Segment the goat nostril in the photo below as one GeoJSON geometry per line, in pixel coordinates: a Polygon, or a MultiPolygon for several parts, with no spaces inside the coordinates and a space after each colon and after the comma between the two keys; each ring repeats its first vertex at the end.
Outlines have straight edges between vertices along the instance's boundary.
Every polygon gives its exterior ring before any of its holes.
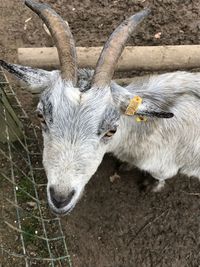
{"type": "Polygon", "coordinates": [[[50,190],[50,195],[52,203],[54,204],[56,208],[62,208],[68,205],[71,201],[75,193],[75,190],[73,190],[66,196],[56,193],[53,187],[50,187],[49,192],[50,190]]]}

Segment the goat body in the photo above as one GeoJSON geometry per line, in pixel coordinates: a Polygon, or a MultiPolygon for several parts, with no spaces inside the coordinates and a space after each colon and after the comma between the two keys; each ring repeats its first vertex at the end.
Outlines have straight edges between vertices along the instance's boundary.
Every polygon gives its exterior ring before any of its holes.
{"type": "Polygon", "coordinates": [[[121,160],[148,172],[161,182],[175,175],[179,172],[191,176],[200,177],[200,121],[199,117],[200,111],[200,73],[177,72],[137,78],[128,87],[122,87],[111,80],[113,76],[115,67],[127,40],[138,24],[150,13],[149,8],[139,12],[122,22],[116,29],[105,44],[94,72],[89,70],[78,70],[75,44],[68,24],[64,23],[60,16],[47,5],[36,3],[32,0],[25,0],[25,4],[40,16],[50,31],[57,47],[61,66],[61,71],[48,71],[6,63],[0,59],[0,65],[18,78],[25,82],[31,92],[42,92],[37,108],[38,116],[41,122],[44,143],[43,156],[43,164],[48,178],[47,191],[48,202],[51,208],[56,214],[66,214],[72,210],[80,198],[85,186],[97,169],[105,153],[110,151],[121,160]],[[128,116],[126,111],[135,96],[142,100],[132,116],[128,116]],[[145,116],[148,120],[139,122],[134,119],[138,116],[145,116]]]}
{"type": "MultiPolygon", "coordinates": [[[[200,111],[200,73],[178,72],[164,74],[138,78],[124,89],[132,97],[137,95],[141,97],[144,101],[148,99],[147,104],[155,110],[167,110],[173,113],[174,117],[170,119],[161,119],[153,117],[149,117],[147,121],[137,122],[134,117],[122,116],[120,120],[120,126],[109,147],[109,151],[114,153],[117,158],[150,173],[155,178],[161,182],[179,173],[200,178],[200,111]]],[[[113,84],[112,88],[113,92],[117,91],[117,85],[113,84]]]]}

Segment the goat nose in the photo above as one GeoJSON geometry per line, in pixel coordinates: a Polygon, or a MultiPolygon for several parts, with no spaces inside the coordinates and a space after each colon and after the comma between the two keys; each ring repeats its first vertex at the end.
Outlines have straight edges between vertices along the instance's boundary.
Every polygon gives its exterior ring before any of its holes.
{"type": "Polygon", "coordinates": [[[72,199],[72,198],[74,195],[75,194],[75,190],[73,190],[66,196],[64,196],[58,193],[56,193],[55,189],[52,187],[50,187],[49,192],[50,190],[50,194],[51,200],[55,207],[59,209],[60,208],[62,208],[68,205],[72,199]]]}

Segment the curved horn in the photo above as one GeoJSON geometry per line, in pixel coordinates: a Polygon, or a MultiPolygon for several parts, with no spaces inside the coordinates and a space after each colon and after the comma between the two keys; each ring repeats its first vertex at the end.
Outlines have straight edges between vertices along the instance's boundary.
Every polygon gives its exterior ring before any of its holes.
{"type": "Polygon", "coordinates": [[[77,77],[77,59],[75,45],[73,37],[70,30],[69,25],[65,23],[61,17],[46,4],[37,3],[31,0],[25,0],[25,4],[41,18],[44,22],[48,28],[51,34],[57,48],[61,67],[61,75],[64,80],[71,80],[75,86],[76,85],[77,77]]]}
{"type": "Polygon", "coordinates": [[[143,19],[149,15],[150,11],[150,9],[144,9],[143,11],[139,12],[132,16],[127,19],[120,24],[111,35],[105,44],[98,60],[95,72],[93,79],[92,85],[96,87],[104,87],[111,84],[110,83],[114,73],[114,69],[118,61],[119,57],[120,57],[125,46],[125,44],[127,40],[134,30],[139,23],[143,21],[143,19]]]}

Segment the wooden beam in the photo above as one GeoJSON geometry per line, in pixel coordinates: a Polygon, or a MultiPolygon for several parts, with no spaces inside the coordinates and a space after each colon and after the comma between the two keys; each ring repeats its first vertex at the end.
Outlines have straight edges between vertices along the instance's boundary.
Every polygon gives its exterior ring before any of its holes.
{"type": "MultiPolygon", "coordinates": [[[[200,45],[181,45],[177,46],[143,46],[135,47],[127,46],[124,51],[119,61],[117,68],[118,71],[145,70],[150,71],[165,70],[191,69],[200,67],[200,45]]],[[[42,48],[18,48],[18,62],[23,65],[46,69],[59,69],[59,63],[57,51],[56,47],[44,47],[42,48]]],[[[80,68],[95,68],[96,63],[100,54],[102,47],[77,47],[78,60],[78,64],[80,68]]]]}

